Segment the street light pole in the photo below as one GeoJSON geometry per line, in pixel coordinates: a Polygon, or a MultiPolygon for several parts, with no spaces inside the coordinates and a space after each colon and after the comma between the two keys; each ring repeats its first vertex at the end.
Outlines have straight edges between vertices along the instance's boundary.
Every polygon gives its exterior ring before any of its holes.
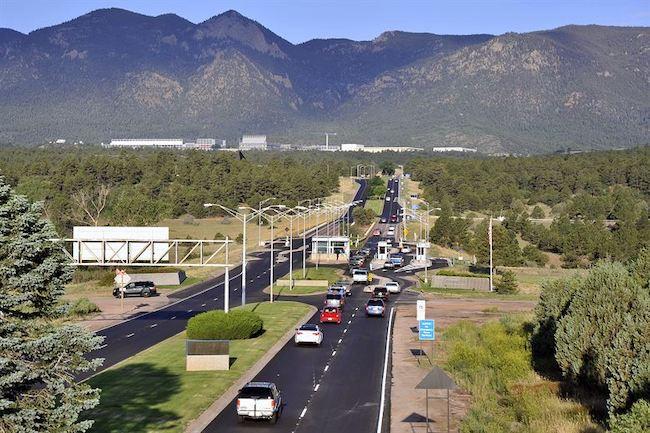
{"type": "Polygon", "coordinates": [[[259,202],[258,207],[258,246],[262,246],[261,237],[262,216],[262,205],[269,201],[277,199],[275,197],[271,197],[259,202]]]}

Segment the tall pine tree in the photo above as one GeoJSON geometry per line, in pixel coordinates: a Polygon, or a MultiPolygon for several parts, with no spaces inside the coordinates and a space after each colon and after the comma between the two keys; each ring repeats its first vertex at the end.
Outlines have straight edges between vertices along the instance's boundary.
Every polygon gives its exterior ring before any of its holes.
{"type": "Polygon", "coordinates": [[[42,218],[42,205],[30,203],[27,199],[14,193],[1,177],[0,180],[0,431],[22,433],[48,432],[67,433],[87,431],[93,421],[80,421],[79,416],[82,411],[93,407],[98,403],[99,391],[75,381],[75,374],[100,366],[101,360],[88,360],[83,356],[101,344],[102,338],[95,336],[80,326],[65,323],[61,319],[66,312],[60,301],[65,285],[71,278],[71,268],[65,264],[65,257],[58,245],[50,240],[57,235],[50,223],[42,218]]]}

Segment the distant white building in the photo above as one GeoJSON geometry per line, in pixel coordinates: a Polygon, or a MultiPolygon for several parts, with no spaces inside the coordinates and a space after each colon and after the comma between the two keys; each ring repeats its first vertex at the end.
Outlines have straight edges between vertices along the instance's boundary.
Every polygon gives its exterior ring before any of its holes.
{"type": "Polygon", "coordinates": [[[267,135],[243,135],[241,140],[239,144],[239,150],[268,150],[267,135]]]}
{"type": "Polygon", "coordinates": [[[377,146],[366,146],[362,144],[349,143],[345,143],[341,145],[340,150],[347,152],[358,152],[379,153],[388,151],[399,152],[408,152],[421,151],[424,149],[412,147],[394,146],[385,147],[377,146]]]}
{"type": "Polygon", "coordinates": [[[434,147],[433,146],[432,151],[437,152],[477,152],[476,148],[454,147],[434,147]]]}
{"type": "Polygon", "coordinates": [[[146,147],[153,147],[176,148],[185,148],[184,143],[182,139],[112,139],[108,146],[113,147],[129,147],[133,148],[146,147]]]}

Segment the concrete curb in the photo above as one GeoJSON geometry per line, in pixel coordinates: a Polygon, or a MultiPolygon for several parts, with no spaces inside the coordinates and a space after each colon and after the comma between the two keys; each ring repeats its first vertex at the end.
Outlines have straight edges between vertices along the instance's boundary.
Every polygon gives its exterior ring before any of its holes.
{"type": "MultiPolygon", "coordinates": [[[[198,418],[191,422],[185,430],[185,433],[201,433],[228,405],[237,395],[239,391],[244,385],[252,380],[273,358],[284,346],[289,341],[293,338],[295,330],[291,328],[267,351],[265,355],[261,358],[218,398],[198,418]]],[[[299,327],[308,321],[314,313],[318,311],[316,307],[310,306],[310,311],[307,313],[296,323],[295,327],[299,327]]]]}

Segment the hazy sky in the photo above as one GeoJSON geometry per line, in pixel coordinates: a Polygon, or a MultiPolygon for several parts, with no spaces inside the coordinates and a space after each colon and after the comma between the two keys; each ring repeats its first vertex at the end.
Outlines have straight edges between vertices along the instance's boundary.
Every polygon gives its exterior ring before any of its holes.
{"type": "Polygon", "coordinates": [[[638,26],[650,26],[650,0],[387,0],[243,0],[233,1],[199,0],[0,0],[0,27],[8,27],[26,33],[36,29],[60,23],[99,8],[118,7],[150,15],[173,13],[197,23],[232,8],[247,16],[258,21],[279,35],[295,43],[315,38],[340,37],[362,40],[372,39],[385,30],[399,30],[445,34],[489,33],[500,34],[509,31],[521,32],[552,28],[567,24],[592,24],[638,26]]]}

